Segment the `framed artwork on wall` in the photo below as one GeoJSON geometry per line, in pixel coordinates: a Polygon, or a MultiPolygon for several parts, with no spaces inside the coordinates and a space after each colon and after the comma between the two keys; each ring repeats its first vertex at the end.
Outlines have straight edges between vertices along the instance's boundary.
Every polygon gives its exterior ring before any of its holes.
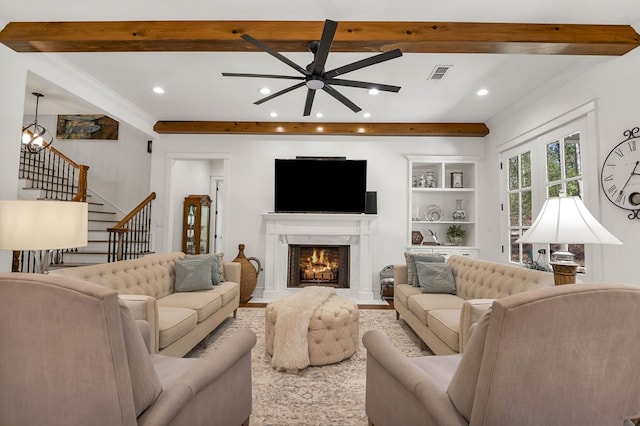
{"type": "Polygon", "coordinates": [[[74,115],[58,115],[57,125],[56,138],[61,139],[81,139],[104,140],[118,140],[118,132],[119,122],[105,115],[85,114],[76,114],[74,115]]]}

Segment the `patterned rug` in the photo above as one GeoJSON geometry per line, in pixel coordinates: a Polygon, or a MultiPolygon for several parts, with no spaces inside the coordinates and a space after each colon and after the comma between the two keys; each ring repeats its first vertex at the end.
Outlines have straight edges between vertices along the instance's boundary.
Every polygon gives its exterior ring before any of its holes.
{"type": "MultiPolygon", "coordinates": [[[[307,368],[295,374],[275,371],[270,365],[270,356],[265,352],[264,329],[265,308],[239,308],[237,318],[229,318],[209,337],[207,347],[195,350],[190,356],[195,357],[206,357],[210,352],[241,328],[249,328],[257,334],[257,343],[252,352],[253,407],[250,421],[251,425],[278,425],[356,426],[368,424],[365,411],[366,350],[362,344],[351,358],[335,364],[307,368]]],[[[432,355],[429,351],[420,347],[419,339],[403,320],[395,320],[395,310],[375,310],[360,309],[360,339],[363,333],[370,329],[376,329],[385,333],[395,346],[408,356],[432,355]]]]}

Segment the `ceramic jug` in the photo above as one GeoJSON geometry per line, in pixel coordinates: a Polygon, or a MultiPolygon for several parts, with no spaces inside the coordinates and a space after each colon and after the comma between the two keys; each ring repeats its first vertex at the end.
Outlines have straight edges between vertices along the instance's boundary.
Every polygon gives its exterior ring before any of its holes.
{"type": "Polygon", "coordinates": [[[241,267],[240,292],[240,303],[245,303],[249,301],[256,286],[259,273],[262,268],[259,259],[252,257],[247,258],[244,253],[245,245],[240,243],[238,247],[239,251],[233,262],[240,263],[241,267]],[[250,262],[252,261],[256,262],[256,267],[250,262]]]}

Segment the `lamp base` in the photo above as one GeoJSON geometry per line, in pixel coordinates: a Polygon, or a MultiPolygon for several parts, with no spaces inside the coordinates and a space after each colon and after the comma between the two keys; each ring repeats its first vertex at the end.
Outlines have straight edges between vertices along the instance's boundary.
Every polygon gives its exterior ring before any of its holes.
{"type": "Polygon", "coordinates": [[[555,285],[575,284],[576,280],[576,273],[578,265],[577,263],[561,262],[550,262],[552,267],[554,275],[554,281],[555,285]]]}
{"type": "Polygon", "coordinates": [[[48,274],[48,267],[50,266],[52,258],[53,250],[44,250],[40,251],[36,250],[32,250],[35,262],[35,268],[34,272],[41,274],[48,274]]]}

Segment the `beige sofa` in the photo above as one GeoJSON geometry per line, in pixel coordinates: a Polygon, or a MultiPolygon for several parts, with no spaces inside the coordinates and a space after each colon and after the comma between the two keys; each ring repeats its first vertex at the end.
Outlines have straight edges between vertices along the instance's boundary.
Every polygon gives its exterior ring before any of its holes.
{"type": "Polygon", "coordinates": [[[422,293],[422,289],[408,284],[407,264],[394,265],[394,306],[397,318],[402,317],[431,350],[437,355],[445,355],[463,352],[469,337],[470,326],[489,308],[493,300],[541,287],[554,286],[553,273],[489,262],[468,257],[452,255],[447,261],[452,270],[456,288],[456,294],[439,294],[422,293]]]}
{"type": "Polygon", "coordinates": [[[78,278],[116,290],[129,307],[135,318],[145,320],[150,324],[152,337],[150,347],[152,353],[158,352],[165,355],[184,356],[208,335],[232,313],[235,317],[239,302],[240,263],[224,263],[224,281],[210,290],[187,292],[174,292],[175,260],[186,256],[181,252],[153,255],[136,259],[81,267],[53,270],[51,274],[78,278]]]}

